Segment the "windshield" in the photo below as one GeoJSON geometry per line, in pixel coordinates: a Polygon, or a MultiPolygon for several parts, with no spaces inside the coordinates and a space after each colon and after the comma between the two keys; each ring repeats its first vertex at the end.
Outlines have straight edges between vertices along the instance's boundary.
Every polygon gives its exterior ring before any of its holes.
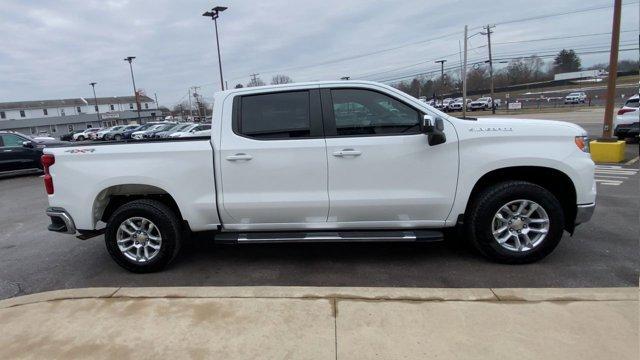
{"type": "Polygon", "coordinates": [[[487,97],[482,97],[484,98],[480,98],[476,101],[488,101],[491,99],[487,97]]]}

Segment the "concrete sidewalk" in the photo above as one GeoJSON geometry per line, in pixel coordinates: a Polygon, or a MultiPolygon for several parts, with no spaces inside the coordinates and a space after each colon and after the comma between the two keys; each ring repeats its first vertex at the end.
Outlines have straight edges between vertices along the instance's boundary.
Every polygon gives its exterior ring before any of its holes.
{"type": "Polygon", "coordinates": [[[639,359],[639,318],[638,288],[568,289],[439,289],[393,288],[263,287],[190,287],[186,288],[95,288],[47,292],[0,301],[0,358],[119,358],[304,359],[514,359],[639,359]]]}

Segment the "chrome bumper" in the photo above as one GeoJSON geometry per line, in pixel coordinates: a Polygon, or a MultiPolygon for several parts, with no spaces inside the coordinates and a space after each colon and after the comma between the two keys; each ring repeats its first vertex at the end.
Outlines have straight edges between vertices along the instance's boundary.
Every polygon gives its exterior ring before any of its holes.
{"type": "Polygon", "coordinates": [[[61,233],[72,234],[76,234],[76,228],[72,218],[64,209],[60,208],[49,207],[46,211],[47,216],[51,217],[51,223],[48,227],[48,230],[61,233]]]}
{"type": "Polygon", "coordinates": [[[591,218],[594,212],[596,204],[592,203],[590,204],[577,205],[577,210],[576,214],[575,223],[576,225],[584,223],[589,221],[591,218]]]}

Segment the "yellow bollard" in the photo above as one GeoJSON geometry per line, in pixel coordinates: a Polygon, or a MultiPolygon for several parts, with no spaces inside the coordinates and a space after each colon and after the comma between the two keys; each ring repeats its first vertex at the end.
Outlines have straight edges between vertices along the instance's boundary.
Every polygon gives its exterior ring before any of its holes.
{"type": "Polygon", "coordinates": [[[597,163],[619,163],[625,160],[625,141],[612,141],[594,140],[590,142],[590,150],[593,161],[597,163]]]}

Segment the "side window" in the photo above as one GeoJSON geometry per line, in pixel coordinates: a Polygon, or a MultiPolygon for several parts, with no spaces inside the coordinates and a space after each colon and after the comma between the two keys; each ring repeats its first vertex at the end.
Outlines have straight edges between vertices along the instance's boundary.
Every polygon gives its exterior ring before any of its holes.
{"type": "Polygon", "coordinates": [[[237,125],[237,132],[248,137],[264,140],[290,138],[302,138],[311,136],[310,103],[310,96],[308,91],[296,91],[292,92],[275,93],[246,96],[241,97],[239,121],[237,125]]]}
{"type": "Polygon", "coordinates": [[[16,135],[10,134],[3,134],[2,137],[3,143],[5,147],[22,147],[22,143],[27,140],[22,138],[16,135]]]}
{"type": "Polygon", "coordinates": [[[331,93],[337,136],[376,135],[405,134],[414,134],[419,133],[420,113],[411,107],[399,101],[384,94],[369,90],[359,89],[332,89],[331,93]]]}

